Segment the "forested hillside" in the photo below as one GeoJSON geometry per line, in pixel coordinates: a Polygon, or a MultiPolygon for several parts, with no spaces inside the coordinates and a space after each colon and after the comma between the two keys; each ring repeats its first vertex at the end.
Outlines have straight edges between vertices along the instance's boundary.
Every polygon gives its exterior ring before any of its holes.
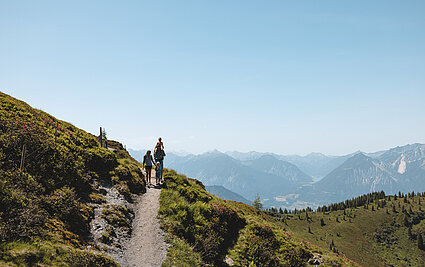
{"type": "Polygon", "coordinates": [[[425,193],[416,193],[412,192],[407,194],[400,193],[396,195],[386,196],[383,191],[364,195],[343,202],[321,207],[315,212],[309,209],[291,211],[271,209],[267,212],[274,221],[294,236],[304,239],[311,243],[328,249],[340,255],[344,255],[364,266],[425,266],[425,248],[422,241],[425,236],[425,193]]]}
{"type": "MultiPolygon", "coordinates": [[[[110,183],[127,201],[131,201],[132,195],[143,192],[145,188],[142,174],[136,162],[122,149],[122,145],[116,142],[110,142],[114,149],[101,147],[96,137],[66,122],[61,121],[42,111],[32,108],[27,104],[0,92],[0,265],[7,263],[11,266],[33,265],[112,266],[117,265],[112,259],[101,252],[100,240],[94,239],[91,229],[91,222],[95,215],[95,209],[106,203],[104,185],[110,183]]],[[[118,220],[124,219],[104,213],[103,217],[110,220],[112,226],[118,220]]],[[[122,213],[119,208],[113,215],[122,213]]],[[[109,208],[115,211],[114,207],[109,208]]]]}

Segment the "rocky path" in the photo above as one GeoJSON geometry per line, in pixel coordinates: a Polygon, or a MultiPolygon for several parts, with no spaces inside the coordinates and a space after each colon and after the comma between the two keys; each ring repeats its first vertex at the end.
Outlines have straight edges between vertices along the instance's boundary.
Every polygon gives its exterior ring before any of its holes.
{"type": "Polygon", "coordinates": [[[138,198],[135,208],[135,218],[133,222],[133,230],[131,238],[126,247],[124,255],[126,262],[126,266],[136,267],[147,266],[161,266],[162,263],[166,256],[167,245],[165,242],[165,233],[160,228],[160,223],[158,218],[159,200],[161,189],[155,188],[147,188],[147,192],[138,198]]]}

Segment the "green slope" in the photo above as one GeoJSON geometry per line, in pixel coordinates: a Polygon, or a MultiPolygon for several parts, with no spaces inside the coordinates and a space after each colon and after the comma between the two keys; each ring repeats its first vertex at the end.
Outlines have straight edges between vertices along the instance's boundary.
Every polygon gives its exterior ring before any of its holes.
{"type": "Polygon", "coordinates": [[[113,260],[98,251],[98,247],[91,242],[89,224],[94,215],[92,204],[102,202],[102,193],[98,185],[105,181],[115,184],[121,193],[131,200],[131,193],[142,193],[145,189],[143,176],[135,160],[130,157],[118,142],[111,142],[116,152],[101,147],[96,137],[66,122],[57,119],[42,111],[32,108],[27,104],[12,97],[0,92],[0,265],[21,266],[45,265],[80,266],[116,266],[113,260]],[[21,166],[21,159],[24,148],[25,160],[21,166]]]}
{"type": "Polygon", "coordinates": [[[374,199],[366,196],[358,197],[365,199],[365,203],[357,207],[348,208],[342,203],[330,206],[319,212],[300,212],[296,214],[280,214],[275,211],[269,211],[270,217],[294,236],[308,241],[313,244],[327,248],[351,259],[364,266],[425,266],[425,251],[418,248],[418,237],[425,234],[425,194],[409,194],[403,197],[384,196],[380,199],[374,199]]]}
{"type": "Polygon", "coordinates": [[[248,205],[237,202],[223,200],[207,192],[201,182],[178,174],[174,171],[165,171],[165,188],[162,189],[160,201],[160,212],[162,226],[168,234],[168,241],[171,243],[164,266],[199,266],[203,265],[222,266],[229,264],[236,266],[303,266],[312,263],[322,263],[322,266],[349,266],[356,265],[348,259],[321,247],[310,245],[301,238],[295,238],[285,231],[283,225],[265,212],[259,211],[248,205]]]}

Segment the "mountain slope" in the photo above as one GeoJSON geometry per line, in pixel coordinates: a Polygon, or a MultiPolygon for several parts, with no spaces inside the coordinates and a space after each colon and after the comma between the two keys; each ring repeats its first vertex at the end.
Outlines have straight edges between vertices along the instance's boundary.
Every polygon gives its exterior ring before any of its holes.
{"type": "Polygon", "coordinates": [[[256,170],[278,176],[290,181],[298,185],[301,185],[309,183],[313,181],[311,177],[302,172],[299,168],[292,164],[286,161],[280,160],[275,157],[271,155],[264,155],[254,160],[243,162],[243,164],[248,166],[256,170]]]}
{"type": "Polygon", "coordinates": [[[410,193],[401,197],[387,196],[382,193],[363,195],[354,199],[320,208],[317,212],[303,210],[292,214],[280,214],[275,210],[268,212],[272,218],[294,236],[304,239],[313,244],[322,247],[326,247],[357,262],[363,266],[425,266],[425,250],[418,247],[419,235],[425,236],[425,193],[414,195],[410,193]]]}
{"type": "Polygon", "coordinates": [[[241,195],[246,198],[254,199],[258,193],[264,198],[271,197],[276,194],[290,192],[295,189],[298,183],[293,182],[289,177],[282,177],[253,168],[223,153],[215,151],[195,156],[192,155],[184,157],[173,156],[174,160],[165,161],[167,167],[172,168],[191,177],[196,177],[201,181],[207,185],[221,185],[236,193],[241,195]]]}
{"type": "MultiPolygon", "coordinates": [[[[115,262],[99,250],[98,244],[103,243],[92,232],[92,222],[96,220],[117,234],[110,240],[117,240],[122,235],[128,234],[128,230],[115,226],[113,218],[120,218],[122,224],[131,225],[131,211],[124,207],[115,205],[108,205],[109,192],[113,192],[125,202],[131,201],[132,193],[142,193],[145,189],[143,176],[135,160],[130,157],[118,142],[110,142],[114,151],[101,147],[96,137],[66,122],[61,121],[46,113],[32,108],[27,104],[3,93],[0,93],[0,241],[0,264],[19,265],[43,265],[80,266],[85,264],[95,266],[116,266],[115,262]],[[113,226],[104,221],[110,220],[113,226]]],[[[106,249],[113,248],[105,244],[106,249]]]]}
{"type": "Polygon", "coordinates": [[[361,153],[355,154],[321,180],[310,187],[306,187],[296,190],[300,197],[315,203],[322,204],[339,201],[359,195],[371,192],[384,190],[388,194],[393,194],[398,192],[425,191],[425,145],[421,144],[413,144],[391,149],[387,151],[378,153],[372,158],[361,153]]]}
{"type": "Polygon", "coordinates": [[[316,180],[319,180],[324,177],[337,167],[343,163],[347,159],[352,156],[352,154],[348,155],[340,156],[331,156],[325,155],[321,153],[311,153],[305,156],[292,155],[278,157],[281,159],[289,162],[297,166],[301,170],[312,177],[316,180]]]}
{"type": "Polygon", "coordinates": [[[244,203],[250,205],[252,204],[252,201],[250,201],[240,195],[229,190],[222,186],[217,185],[214,185],[210,186],[205,186],[205,188],[209,193],[213,194],[218,197],[225,200],[230,200],[239,202],[244,203]]]}
{"type": "Polygon", "coordinates": [[[399,178],[400,183],[405,187],[405,190],[409,191],[414,190],[425,191],[425,144],[413,144],[391,149],[377,158],[384,163],[386,168],[399,178]]]}
{"type": "Polygon", "coordinates": [[[355,266],[352,262],[344,257],[339,256],[319,247],[314,247],[300,239],[295,239],[272,220],[263,213],[245,204],[231,201],[225,201],[206,192],[201,182],[178,174],[174,171],[164,171],[165,185],[161,192],[160,207],[160,214],[163,228],[168,232],[168,237],[171,241],[171,246],[167,254],[167,258],[162,266],[225,266],[229,264],[237,266],[303,266],[308,263],[315,264],[355,266]]]}
{"type": "Polygon", "coordinates": [[[386,170],[378,160],[368,157],[361,153],[360,153],[345,161],[342,165],[337,168],[324,178],[313,186],[313,191],[321,194],[325,194],[327,199],[334,201],[339,201],[366,193],[384,190],[386,192],[394,192],[397,188],[398,183],[396,178],[390,172],[386,170]]]}

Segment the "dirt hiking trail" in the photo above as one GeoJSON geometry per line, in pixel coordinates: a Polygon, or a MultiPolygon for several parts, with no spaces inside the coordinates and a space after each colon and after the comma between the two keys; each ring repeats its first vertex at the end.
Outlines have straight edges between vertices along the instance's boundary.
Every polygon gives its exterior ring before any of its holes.
{"type": "MultiPolygon", "coordinates": [[[[159,208],[159,198],[161,190],[160,188],[151,188],[147,187],[147,192],[138,198],[135,208],[135,218],[133,222],[133,229],[130,241],[126,246],[124,258],[126,259],[126,263],[122,266],[140,267],[144,266],[148,267],[160,266],[166,257],[166,251],[168,246],[165,242],[165,233],[160,228],[160,223],[157,217],[159,208]]],[[[155,181],[154,174],[151,176],[153,177],[152,181],[155,181]]]]}

